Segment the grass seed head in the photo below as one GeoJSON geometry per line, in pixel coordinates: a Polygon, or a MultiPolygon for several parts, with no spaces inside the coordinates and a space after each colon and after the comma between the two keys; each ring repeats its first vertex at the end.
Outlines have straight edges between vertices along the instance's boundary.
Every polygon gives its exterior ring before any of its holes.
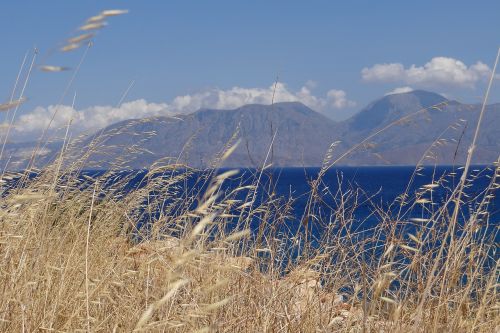
{"type": "Polygon", "coordinates": [[[81,44],[76,43],[72,43],[64,46],[59,50],[63,52],[67,52],[80,48],[81,46],[81,44]]]}
{"type": "Polygon", "coordinates": [[[93,38],[95,35],[92,33],[85,33],[87,34],[83,34],[70,38],[67,40],[69,44],[79,43],[86,40],[93,38]]]}
{"type": "Polygon", "coordinates": [[[114,9],[112,10],[105,10],[101,12],[101,15],[105,17],[115,16],[127,14],[130,11],[126,10],[114,9]]]}
{"type": "Polygon", "coordinates": [[[49,65],[43,65],[39,67],[40,70],[46,72],[58,72],[67,71],[71,69],[68,67],[59,66],[49,65]]]}
{"type": "Polygon", "coordinates": [[[22,104],[27,101],[27,98],[25,97],[21,97],[20,99],[11,101],[6,103],[0,104],[0,111],[6,111],[10,109],[14,108],[22,104]]]}
{"type": "Polygon", "coordinates": [[[79,27],[79,30],[83,31],[98,30],[106,26],[107,26],[107,22],[103,22],[90,23],[79,27]]]}
{"type": "Polygon", "coordinates": [[[106,17],[105,15],[99,14],[100,15],[93,16],[87,19],[86,22],[87,23],[95,23],[103,21],[106,17]]]}

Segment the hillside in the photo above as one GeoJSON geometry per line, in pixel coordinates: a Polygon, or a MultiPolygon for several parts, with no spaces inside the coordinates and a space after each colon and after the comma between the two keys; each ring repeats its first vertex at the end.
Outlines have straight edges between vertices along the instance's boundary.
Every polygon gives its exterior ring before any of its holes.
{"type": "MultiPolygon", "coordinates": [[[[225,166],[238,166],[261,167],[267,159],[267,164],[271,163],[275,166],[312,166],[321,164],[324,154],[335,137],[337,124],[325,116],[312,110],[301,103],[278,103],[274,105],[248,105],[232,110],[219,110],[203,109],[189,115],[174,117],[157,117],[148,119],[124,121],[106,128],[103,133],[110,137],[104,140],[103,145],[127,147],[142,139],[140,146],[148,151],[130,163],[133,168],[146,166],[160,158],[170,157],[177,162],[197,167],[210,166],[226,145],[241,139],[239,146],[225,163],[225,166]]],[[[112,154],[116,156],[123,153],[117,147],[112,154]]],[[[102,156],[98,155],[93,160],[100,160],[102,156]]]]}
{"type": "MultiPolygon", "coordinates": [[[[340,141],[332,155],[333,161],[352,147],[358,147],[338,161],[337,165],[413,165],[418,163],[431,164],[458,164],[463,163],[475,129],[481,106],[477,104],[462,104],[431,92],[415,91],[408,93],[389,95],[371,103],[348,120],[338,123],[298,102],[277,103],[273,105],[248,105],[232,110],[202,109],[191,114],[128,120],[116,123],[97,132],[99,140],[94,143],[99,152],[89,158],[89,168],[106,168],[118,158],[124,168],[146,168],[159,159],[163,159],[196,167],[214,166],[224,149],[240,139],[240,144],[225,163],[225,167],[260,167],[264,165],[283,166],[320,166],[330,145],[336,141],[340,141]]],[[[487,106],[473,163],[486,164],[496,161],[500,152],[500,130],[498,124],[500,113],[500,103],[487,106]]],[[[5,156],[9,156],[11,166],[22,168],[33,144],[8,144],[5,156]]],[[[53,143],[46,147],[38,161],[42,165],[54,157],[59,144],[53,143]]],[[[74,145],[72,156],[77,157],[93,142],[95,134],[74,145]]]]}
{"type": "MultiPolygon", "coordinates": [[[[369,150],[359,150],[346,160],[348,164],[400,164],[413,165],[419,162],[422,157],[427,156],[423,162],[427,164],[448,164],[463,163],[477,124],[481,105],[462,104],[456,101],[449,100],[437,94],[424,91],[414,91],[409,93],[389,95],[372,103],[357,114],[340,125],[343,139],[351,146],[364,140],[374,133],[381,132],[369,140],[366,145],[369,150]]],[[[500,103],[487,106],[481,129],[474,161],[479,164],[490,164],[498,158],[500,151],[500,131],[498,127],[498,118],[500,114],[500,103]]]]}

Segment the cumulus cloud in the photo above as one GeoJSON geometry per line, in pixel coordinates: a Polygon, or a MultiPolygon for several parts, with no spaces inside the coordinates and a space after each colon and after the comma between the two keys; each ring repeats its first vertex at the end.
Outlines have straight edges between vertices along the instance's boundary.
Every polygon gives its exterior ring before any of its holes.
{"type": "Polygon", "coordinates": [[[479,61],[472,65],[468,66],[461,61],[450,57],[435,57],[421,67],[414,64],[406,69],[402,63],[376,64],[371,67],[362,68],[361,74],[364,81],[371,82],[403,82],[409,84],[423,86],[434,87],[443,85],[447,86],[466,87],[473,88],[477,82],[488,78],[491,74],[491,69],[485,64],[479,61]]]}
{"type": "Polygon", "coordinates": [[[370,68],[363,68],[361,73],[363,80],[368,81],[384,81],[389,82],[394,81],[398,81],[405,77],[405,71],[404,66],[400,63],[391,63],[389,64],[376,64],[370,68]]]}
{"type": "Polygon", "coordinates": [[[168,114],[167,109],[168,105],[164,103],[149,103],[142,99],[124,103],[120,107],[102,106],[95,106],[79,110],[74,110],[71,106],[63,105],[53,105],[46,107],[36,107],[32,112],[21,115],[16,123],[15,129],[17,132],[30,133],[35,133],[44,129],[48,126],[52,118],[51,128],[58,128],[66,126],[70,120],[72,127],[79,131],[97,129],[115,122],[128,119],[168,114]]]}
{"type": "Polygon", "coordinates": [[[399,87],[392,90],[386,93],[385,96],[389,95],[396,94],[406,93],[414,91],[415,90],[411,87],[407,86],[403,87],[399,87]]]}
{"type": "Polygon", "coordinates": [[[353,107],[357,104],[356,103],[347,99],[346,92],[342,90],[337,90],[333,89],[327,92],[327,104],[331,104],[334,108],[341,109],[348,107],[353,107]]]}
{"type": "Polygon", "coordinates": [[[104,106],[94,106],[78,110],[66,105],[38,107],[31,112],[23,115],[18,118],[15,129],[18,134],[37,134],[47,127],[54,114],[56,114],[50,126],[55,129],[65,127],[71,119],[73,130],[78,132],[95,130],[122,120],[164,115],[187,114],[202,108],[231,109],[247,104],[271,104],[274,97],[274,102],[291,102],[296,101],[301,102],[315,110],[322,112],[353,107],[356,103],[348,99],[345,90],[330,89],[324,96],[315,96],[312,91],[316,84],[312,81],[308,81],[299,91],[293,91],[282,83],[274,84],[267,88],[252,88],[234,87],[225,90],[219,89],[209,89],[197,92],[193,94],[178,96],[167,103],[150,103],[143,99],[123,103],[120,107],[104,106]]]}
{"type": "Polygon", "coordinates": [[[283,83],[274,84],[267,88],[250,88],[234,87],[226,90],[216,89],[205,90],[194,94],[175,97],[169,105],[169,110],[173,113],[187,113],[195,111],[201,108],[206,108],[229,109],[236,108],[246,104],[271,104],[274,97],[274,102],[285,102],[298,101],[318,111],[324,111],[330,109],[337,109],[355,106],[353,101],[348,100],[344,91],[332,89],[323,97],[316,96],[311,92],[316,83],[309,81],[298,91],[292,91],[283,83]]]}

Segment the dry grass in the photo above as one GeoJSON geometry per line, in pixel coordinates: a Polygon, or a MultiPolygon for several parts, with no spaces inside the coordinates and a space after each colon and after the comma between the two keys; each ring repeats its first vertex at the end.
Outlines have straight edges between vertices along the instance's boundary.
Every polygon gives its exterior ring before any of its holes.
{"type": "MultiPolygon", "coordinates": [[[[97,134],[80,158],[72,161],[66,156],[71,147],[66,130],[65,146],[55,161],[31,178],[28,173],[13,175],[2,171],[1,188],[18,178],[17,186],[0,196],[0,331],[11,332],[53,331],[58,332],[128,332],[133,331],[208,332],[492,332],[500,328],[498,290],[497,221],[490,221],[489,206],[499,187],[500,168],[497,161],[490,184],[474,197],[467,197],[463,190],[475,181],[464,176],[457,186],[449,186],[452,174],[436,179],[412,195],[408,189],[391,206],[392,210],[382,209],[359,189],[330,192],[323,182],[322,175],[343,156],[333,158],[334,143],[317,178],[312,182],[310,195],[298,232],[284,233],[289,226],[291,201],[271,195],[257,204],[257,190],[263,190],[264,169],[256,174],[252,185],[242,185],[231,191],[224,190],[224,182],[238,174],[233,171],[218,174],[214,171],[232,151],[232,143],[217,157],[213,169],[205,171],[199,181],[206,184],[202,191],[194,192],[182,186],[195,171],[173,163],[157,162],[144,178],[140,187],[124,191],[133,174],[116,179],[129,156],[140,152],[138,147],[128,147],[128,155],[121,156],[103,175],[82,177],[82,170],[105,138],[97,134]],[[372,205],[378,224],[367,233],[357,233],[355,211],[361,205],[372,205]],[[446,200],[437,202],[432,193],[439,188],[449,190],[446,200]],[[320,204],[326,200],[336,203],[331,214],[325,214],[320,204]],[[422,217],[411,217],[414,210],[423,210],[422,217]],[[319,237],[311,232],[314,227],[323,231],[319,237]],[[253,221],[258,221],[258,227],[249,230],[253,221]]],[[[73,37],[61,51],[75,50],[105,25],[104,18],[127,13],[120,10],[110,10],[91,18],[78,29],[93,32],[73,37]]],[[[0,111],[16,110],[24,100],[23,89],[20,98],[0,105],[0,111]]],[[[67,68],[47,65],[39,68],[48,71],[60,71],[67,68]]],[[[373,135],[352,149],[366,146],[373,135]]]]}
{"type": "Polygon", "coordinates": [[[489,224],[488,205],[498,186],[499,168],[482,195],[466,201],[475,208],[456,236],[449,235],[452,207],[432,205],[432,194],[438,186],[446,186],[446,178],[438,179],[421,189],[406,207],[427,206],[430,218],[410,221],[378,211],[380,222],[368,236],[354,233],[354,212],[362,197],[358,191],[327,193],[338,204],[333,220],[323,216],[315,204],[322,191],[317,191],[308,208],[308,225],[320,226],[325,230],[320,239],[314,239],[305,228],[293,235],[283,234],[290,214],[283,199],[272,197],[258,205],[252,202],[255,186],[242,186],[231,192],[222,191],[222,185],[227,178],[236,176],[236,172],[226,172],[217,176],[209,170],[202,179],[208,183],[203,193],[179,192],[179,186],[195,171],[174,165],[158,165],[144,177],[143,187],[126,192],[120,191],[130,179],[126,177],[110,188],[104,185],[118,175],[111,171],[97,177],[78,177],[81,165],[77,163],[61,171],[59,160],[32,179],[20,178],[20,185],[1,199],[0,228],[0,286],[0,331],[100,331],[257,332],[277,331],[296,332],[376,331],[395,332],[409,331],[492,332],[499,326],[497,290],[498,264],[495,241],[497,230],[489,224]],[[422,318],[418,327],[414,327],[415,311],[422,305],[422,318]],[[258,230],[248,231],[248,220],[260,220],[258,230]],[[403,226],[413,226],[413,234],[404,233],[403,226]],[[432,276],[428,273],[437,262],[439,267],[432,276]],[[241,192],[247,193],[243,201],[235,196],[241,192]],[[137,225],[138,221],[149,221],[148,227],[137,225]],[[425,287],[430,285],[430,294],[424,298],[425,287]],[[160,215],[148,214],[160,211],[160,215]]]}

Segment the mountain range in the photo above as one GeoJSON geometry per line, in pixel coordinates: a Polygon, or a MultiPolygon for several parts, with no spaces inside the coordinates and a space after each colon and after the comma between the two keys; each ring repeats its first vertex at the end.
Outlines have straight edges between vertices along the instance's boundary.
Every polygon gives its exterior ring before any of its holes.
{"type": "MultiPolygon", "coordinates": [[[[462,164],[472,140],[481,108],[481,104],[463,104],[431,92],[418,90],[407,93],[387,95],[373,102],[345,121],[336,122],[298,102],[276,103],[272,105],[247,105],[230,110],[201,109],[191,114],[126,120],[104,128],[97,135],[88,136],[74,146],[72,156],[76,156],[90,146],[97,146],[99,152],[89,156],[89,167],[106,168],[119,158],[124,167],[135,168],[148,167],[159,158],[196,167],[215,167],[226,149],[240,142],[222,165],[229,167],[261,167],[265,165],[282,166],[320,166],[324,164],[351,165],[404,165],[427,164],[462,164]]],[[[488,164],[497,160],[500,153],[500,104],[487,105],[481,127],[473,162],[479,164],[488,164]]],[[[17,165],[22,165],[28,144],[9,144],[6,152],[17,165]]],[[[40,163],[47,163],[57,150],[57,142],[44,149],[51,151],[39,159],[40,163]]]]}

